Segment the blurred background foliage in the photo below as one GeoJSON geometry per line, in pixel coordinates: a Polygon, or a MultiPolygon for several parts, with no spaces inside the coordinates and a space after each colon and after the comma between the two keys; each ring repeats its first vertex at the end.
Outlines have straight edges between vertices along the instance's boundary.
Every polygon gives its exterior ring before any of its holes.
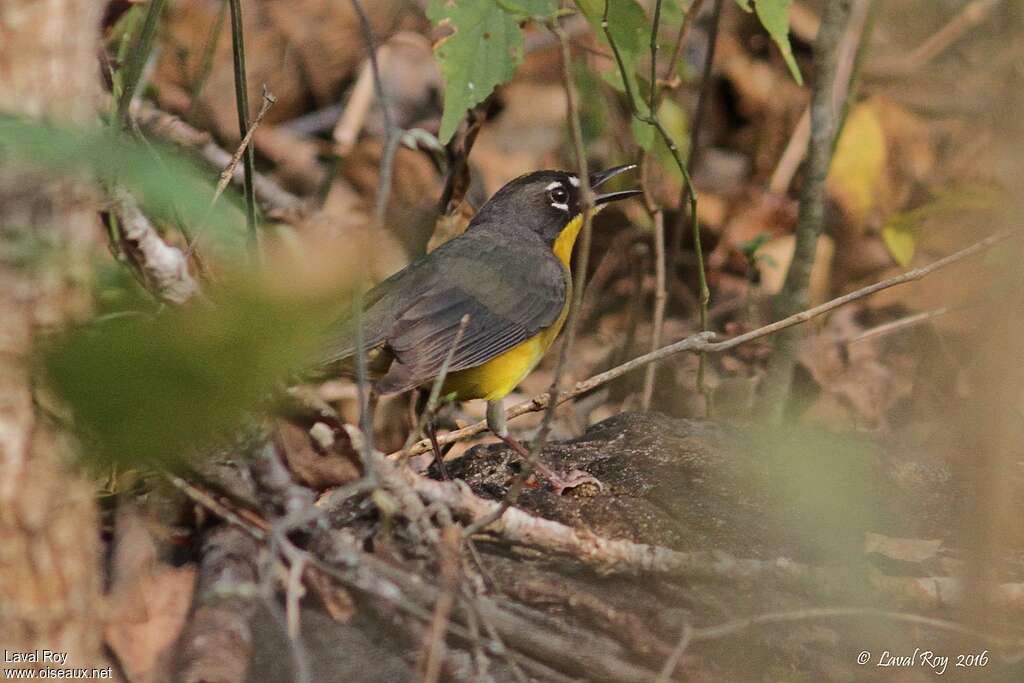
{"type": "MultiPolygon", "coordinates": [[[[680,339],[699,328],[698,267],[679,169],[663,140],[631,111],[647,116],[652,88],[662,96],[654,112],[691,166],[711,297],[710,328],[727,337],[768,323],[792,257],[803,174],[800,130],[816,75],[812,51],[825,3],[811,0],[611,0],[608,28],[620,52],[625,81],[602,28],[603,0],[364,1],[375,39],[388,117],[374,93],[361,20],[348,0],[249,0],[245,4],[250,114],[258,112],[265,86],[275,99],[252,138],[258,164],[259,244],[254,246],[245,221],[245,202],[234,183],[215,201],[217,180],[240,142],[227,3],[203,0],[132,2],[107,2],[101,75],[110,94],[102,117],[84,127],[0,115],[0,160],[41,177],[87,179],[98,220],[79,283],[88,304],[73,325],[48,330],[34,365],[53,399],[43,407],[79,434],[83,459],[101,468],[176,465],[203,456],[267,410],[316,355],[326,326],[347,312],[354,287],[375,283],[464,229],[475,210],[506,181],[538,168],[574,168],[558,43],[547,26],[556,22],[569,35],[585,145],[591,169],[637,160],[648,201],[612,206],[597,219],[578,341],[566,369],[567,382],[583,380],[662,344],[680,339]],[[179,253],[201,292],[180,308],[161,300],[118,237],[112,194],[121,187],[136,198],[160,240],[179,253]],[[651,28],[656,6],[661,6],[657,76],[651,83],[651,28]],[[653,325],[659,294],[665,294],[664,328],[653,325]],[[134,87],[127,127],[116,115],[134,87]],[[651,207],[662,207],[663,236],[651,207]]],[[[860,301],[806,326],[784,426],[757,425],[751,420],[773,348],[763,340],[708,358],[709,401],[694,390],[697,359],[683,354],[661,362],[652,389],[652,409],[677,419],[706,418],[738,425],[758,462],[737,465],[733,503],[753,510],[775,532],[778,552],[825,565],[860,565],[868,555],[884,555],[891,577],[988,574],[1020,583],[1024,381],[1020,356],[1024,307],[1018,240],[925,279],[860,301]],[[867,545],[865,533],[896,539],[867,545]]],[[[866,11],[825,190],[825,214],[809,285],[815,304],[935,260],[1020,221],[1024,5],[1012,0],[852,0],[866,11]]],[[[607,418],[642,407],[643,374],[631,373],[558,410],[552,438],[572,438],[607,418]]],[[[0,226],[4,261],[25,270],[62,266],[46,233],[14,223],[0,226]]],[[[408,397],[383,398],[375,413],[375,443],[385,451],[399,450],[413,425],[408,397]]],[[[360,410],[353,382],[335,377],[306,387],[354,423],[360,410]]],[[[828,669],[799,644],[801,667],[772,664],[771,680],[817,680],[828,669]]],[[[554,351],[512,396],[522,400],[547,390],[553,377],[554,351]]],[[[448,405],[440,415],[442,432],[481,419],[482,405],[448,405]]],[[[699,506],[689,495],[697,476],[670,482],[679,489],[670,507],[699,506]]],[[[511,425],[523,439],[535,436],[540,417],[529,414],[511,425]]],[[[1010,622],[1017,606],[994,605],[994,620],[1010,622]]],[[[452,461],[489,437],[454,445],[452,461]]],[[[735,604],[710,613],[731,617],[735,604]]]]}

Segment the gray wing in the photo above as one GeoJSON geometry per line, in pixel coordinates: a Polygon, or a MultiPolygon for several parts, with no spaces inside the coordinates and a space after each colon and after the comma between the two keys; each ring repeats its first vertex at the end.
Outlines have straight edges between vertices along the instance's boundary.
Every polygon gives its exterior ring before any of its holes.
{"type": "Polygon", "coordinates": [[[385,343],[395,358],[387,374],[377,386],[382,393],[403,391],[428,381],[437,375],[457,336],[462,317],[468,315],[469,321],[452,359],[450,371],[475,367],[527,340],[556,321],[563,309],[568,294],[565,268],[543,243],[514,243],[496,236],[467,234],[441,247],[435,258],[419,261],[381,285],[386,291],[369,293],[375,300],[365,309],[366,348],[385,343]]]}

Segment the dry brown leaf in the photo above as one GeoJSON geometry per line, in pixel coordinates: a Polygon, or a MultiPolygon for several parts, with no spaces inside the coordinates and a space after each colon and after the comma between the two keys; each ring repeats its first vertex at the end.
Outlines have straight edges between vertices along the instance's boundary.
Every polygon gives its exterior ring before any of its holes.
{"type": "Polygon", "coordinates": [[[355,462],[358,456],[353,452],[345,454],[347,443],[334,445],[328,452],[322,452],[313,442],[307,430],[280,419],[277,424],[277,440],[287,466],[298,482],[317,491],[351,482],[360,476],[360,471],[355,462]]]}

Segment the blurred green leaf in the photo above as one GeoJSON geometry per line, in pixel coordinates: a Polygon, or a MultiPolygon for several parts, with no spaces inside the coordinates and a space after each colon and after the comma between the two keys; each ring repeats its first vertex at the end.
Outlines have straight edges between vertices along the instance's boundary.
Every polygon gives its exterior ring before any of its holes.
{"type": "Polygon", "coordinates": [[[853,437],[808,427],[766,428],[753,430],[749,436],[757,446],[760,465],[757,472],[747,473],[770,498],[779,528],[796,533],[808,550],[819,556],[816,561],[856,561],[862,557],[864,532],[879,528],[883,507],[874,467],[876,453],[868,442],[853,437]]]}
{"type": "Polygon", "coordinates": [[[574,62],[573,71],[575,85],[579,98],[579,112],[584,143],[587,148],[602,136],[607,124],[608,114],[607,99],[602,96],[599,79],[596,73],[580,62],[574,62]]]}
{"type": "Polygon", "coordinates": [[[799,84],[803,85],[803,79],[793,55],[789,39],[789,14],[792,0],[756,0],[755,5],[756,13],[761,23],[777,45],[795,81],[799,84]]]}
{"type": "Polygon", "coordinates": [[[229,192],[210,210],[213,193],[212,174],[199,168],[175,150],[152,143],[142,146],[104,127],[76,127],[59,125],[0,114],[0,159],[6,165],[16,163],[62,175],[86,174],[105,186],[122,185],[133,194],[151,217],[169,223],[180,221],[193,226],[209,226],[208,234],[217,238],[222,246],[241,248],[245,242],[246,230],[243,216],[232,202],[229,192]]]}
{"type": "Polygon", "coordinates": [[[170,310],[158,316],[119,316],[71,330],[52,341],[42,352],[41,363],[52,387],[71,409],[89,460],[105,464],[169,464],[191,455],[237,428],[247,414],[265,404],[282,382],[303,368],[313,355],[329,316],[336,307],[275,297],[251,286],[236,286],[216,294],[217,306],[194,306],[170,310]]]}
{"type": "Polygon", "coordinates": [[[753,11],[753,9],[750,5],[750,0],[735,0],[736,4],[744,11],[749,13],[753,11]]]}
{"type": "Polygon", "coordinates": [[[450,141],[467,110],[485,100],[497,86],[510,80],[523,58],[523,37],[519,22],[537,10],[554,5],[546,0],[510,0],[500,3],[495,0],[478,0],[466,3],[455,3],[444,0],[431,0],[427,12],[428,18],[436,25],[450,27],[454,32],[436,44],[435,53],[440,64],[445,83],[443,115],[438,137],[443,144],[450,141]],[[510,12],[506,7],[519,9],[510,12]]]}
{"type": "Polygon", "coordinates": [[[111,69],[112,95],[115,102],[122,96],[124,84],[124,68],[119,68],[127,62],[129,49],[142,25],[145,14],[145,7],[141,5],[132,5],[118,20],[108,33],[107,43],[111,50],[116,56],[116,64],[118,68],[111,69]]]}

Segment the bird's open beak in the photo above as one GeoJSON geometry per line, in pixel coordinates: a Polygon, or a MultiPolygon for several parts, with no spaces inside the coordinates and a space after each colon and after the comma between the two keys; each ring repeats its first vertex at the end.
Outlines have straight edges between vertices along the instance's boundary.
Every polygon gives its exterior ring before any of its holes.
{"type": "MultiPolygon", "coordinates": [[[[625,172],[636,168],[636,164],[627,164],[600,171],[591,173],[589,178],[591,188],[595,190],[602,184],[614,177],[625,172]]],[[[600,205],[642,194],[642,190],[629,190],[598,194],[594,197],[595,205],[600,205]]]]}

